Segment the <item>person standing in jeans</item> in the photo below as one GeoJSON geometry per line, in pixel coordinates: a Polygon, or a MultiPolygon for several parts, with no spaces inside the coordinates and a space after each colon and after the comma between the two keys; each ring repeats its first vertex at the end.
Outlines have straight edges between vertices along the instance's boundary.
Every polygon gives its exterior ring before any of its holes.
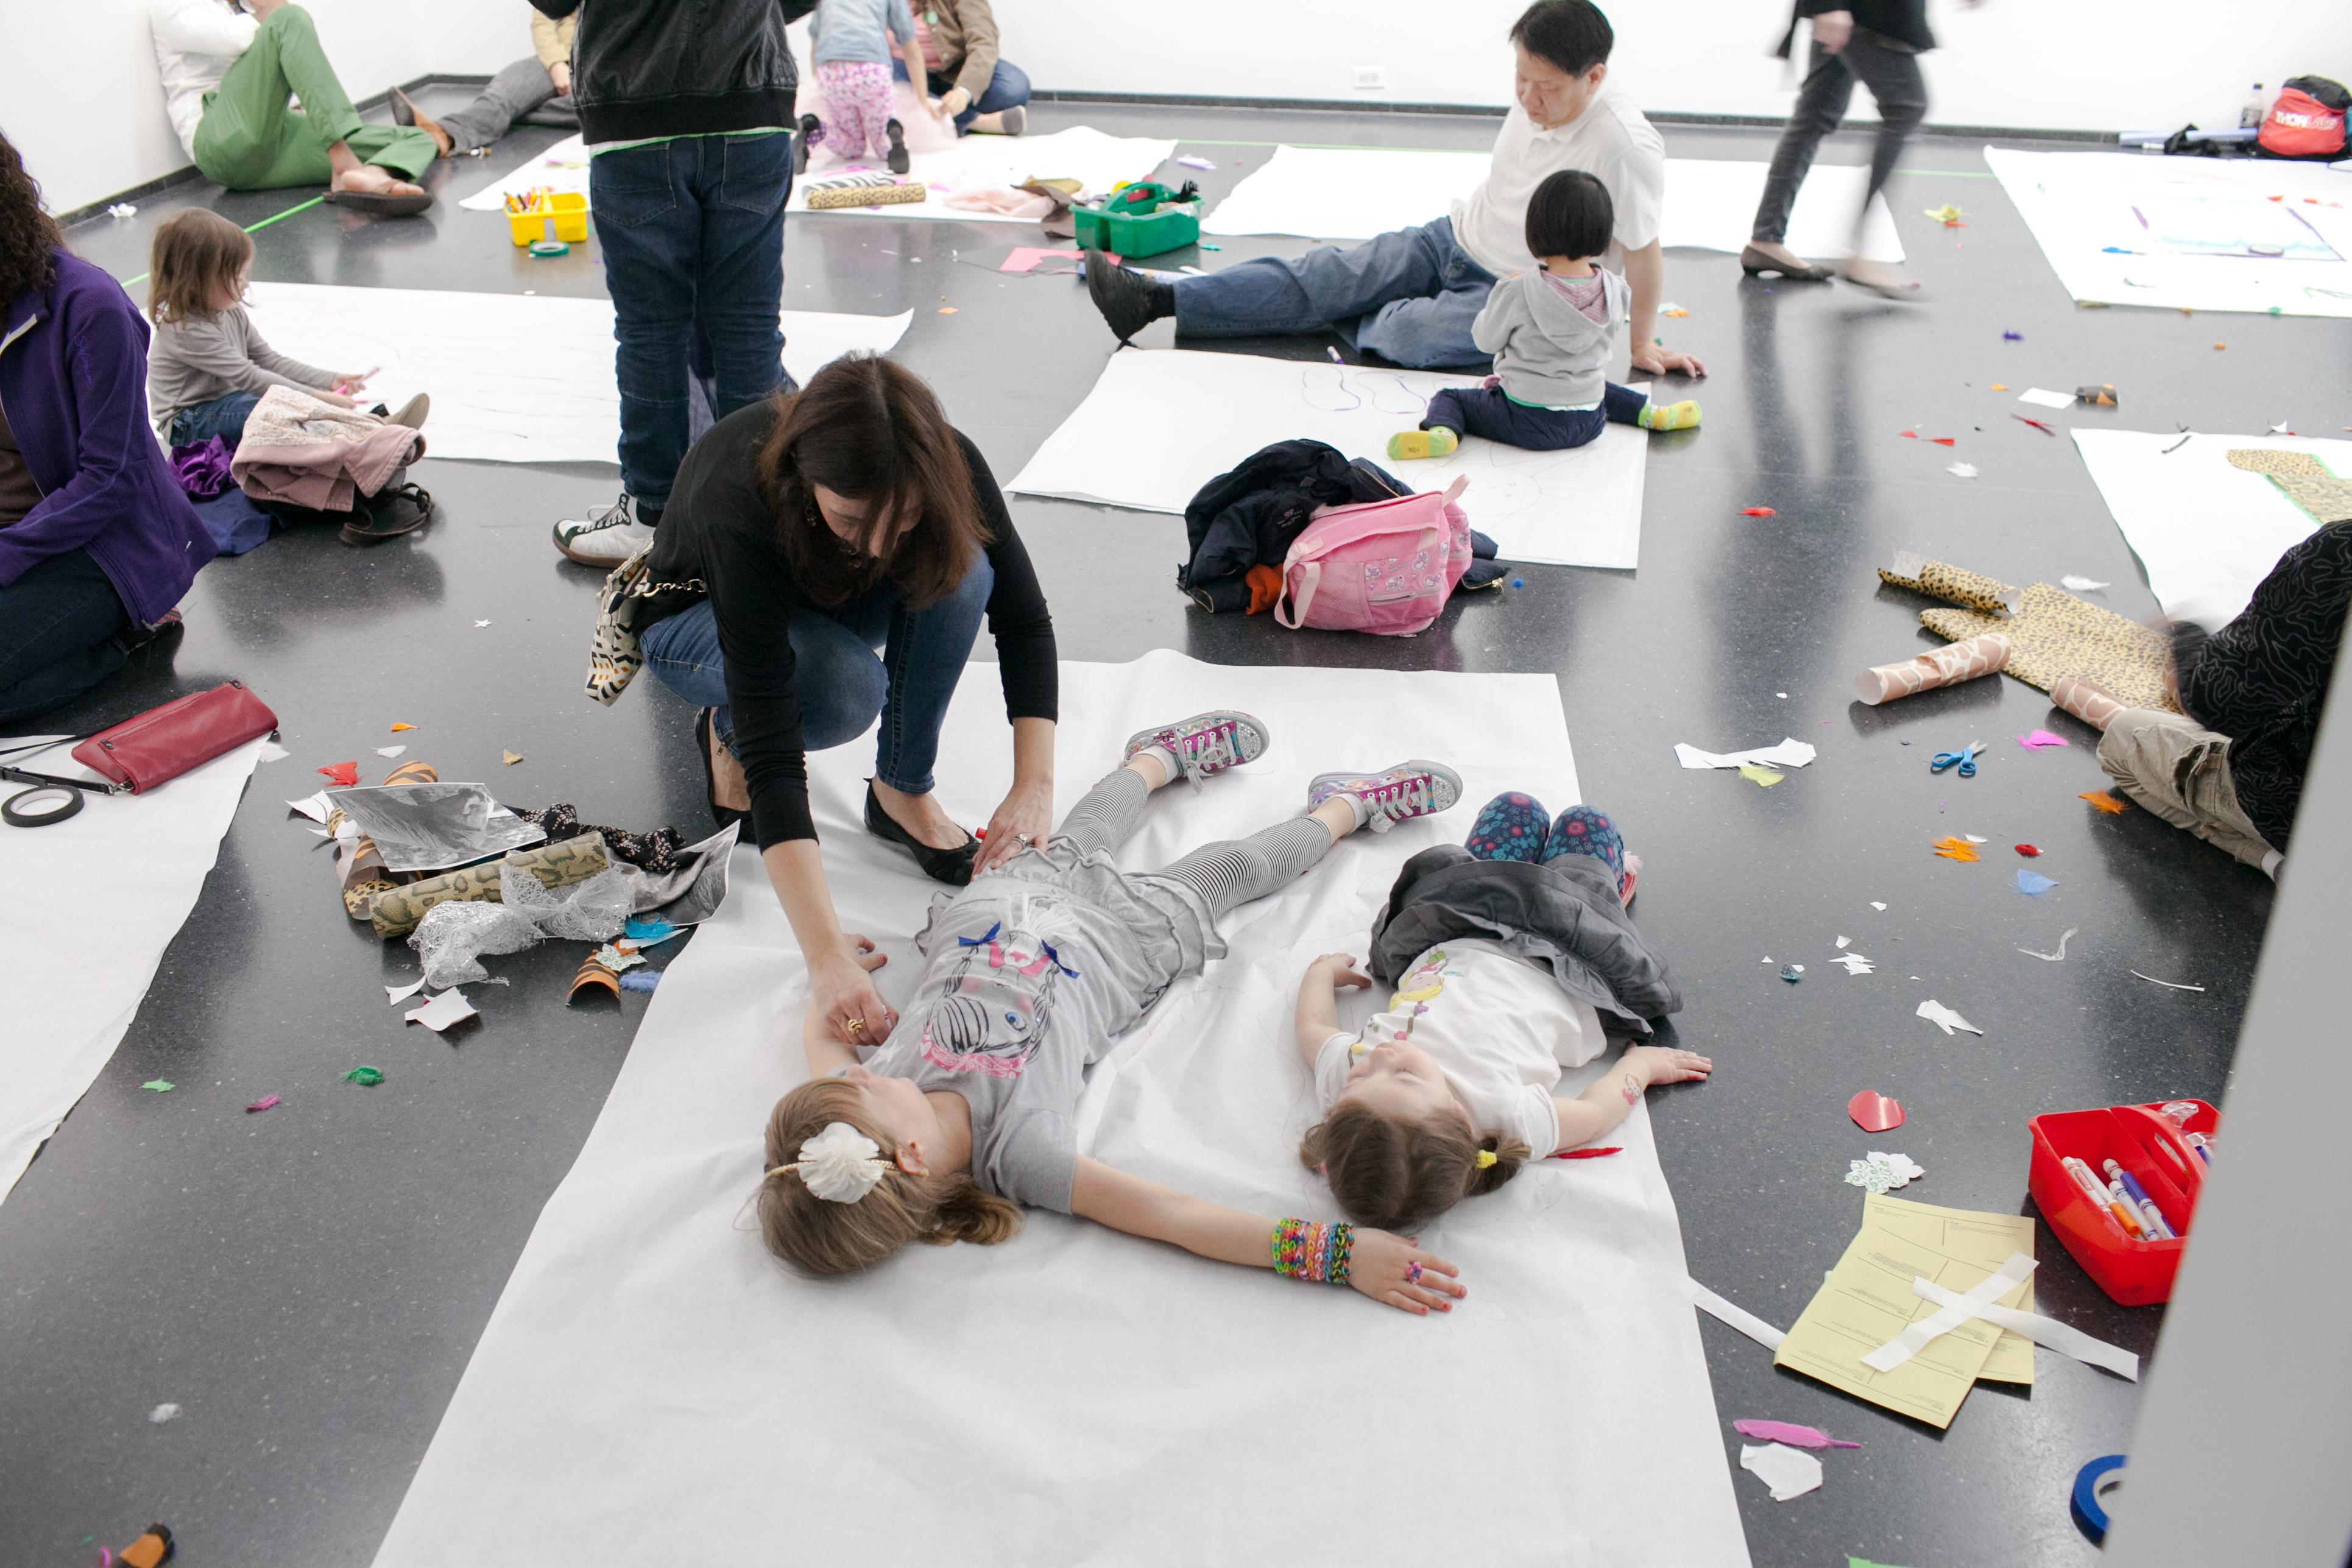
{"type": "Polygon", "coordinates": [[[559,20],[576,15],[572,85],[590,159],[590,203],[615,316],[622,491],[615,503],[553,526],[554,545],[572,560],[609,569],[651,542],[689,441],[689,362],[706,342],[717,418],[760,402],[787,382],[782,363],[782,216],[791,184],[793,110],[798,79],[785,26],[811,11],[814,0],[703,0],[691,7],[657,0],[530,0],[541,14],[559,20]]]}
{"type": "Polygon", "coordinates": [[[1834,269],[1807,263],[1784,244],[1787,224],[1821,140],[1843,122],[1858,78],[1872,92],[1881,121],[1864,198],[1855,218],[1854,242],[1843,271],[1849,281],[1891,299],[1916,299],[1918,285],[1894,266],[1864,258],[1859,253],[1861,229],[1911,134],[1925,119],[1927,97],[1917,57],[1937,45],[1926,19],[1926,0],[1799,0],[1778,54],[1789,58],[1799,19],[1811,18],[1811,65],[1771,162],[1748,245],[1740,258],[1746,274],[1769,273],[1798,281],[1827,280],[1834,269]]]}

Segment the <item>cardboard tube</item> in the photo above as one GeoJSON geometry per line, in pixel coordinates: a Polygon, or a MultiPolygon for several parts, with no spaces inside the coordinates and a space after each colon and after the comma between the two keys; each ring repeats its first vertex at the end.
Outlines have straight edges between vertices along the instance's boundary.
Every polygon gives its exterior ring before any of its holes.
{"type": "Polygon", "coordinates": [[[1872,705],[2000,671],[2010,658],[2011,644],[2006,633],[1988,632],[1922,655],[1911,660],[1868,668],[1854,677],[1853,688],[1859,701],[1872,705]]]}

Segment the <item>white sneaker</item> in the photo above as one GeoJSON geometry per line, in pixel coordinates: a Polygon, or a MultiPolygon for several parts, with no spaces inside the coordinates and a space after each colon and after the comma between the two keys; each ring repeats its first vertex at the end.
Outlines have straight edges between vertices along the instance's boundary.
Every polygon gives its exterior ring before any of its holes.
{"type": "Polygon", "coordinates": [[[592,510],[585,519],[559,521],[552,529],[551,537],[556,548],[566,557],[577,563],[611,570],[653,542],[656,531],[638,521],[636,499],[625,490],[614,504],[592,510]]]}

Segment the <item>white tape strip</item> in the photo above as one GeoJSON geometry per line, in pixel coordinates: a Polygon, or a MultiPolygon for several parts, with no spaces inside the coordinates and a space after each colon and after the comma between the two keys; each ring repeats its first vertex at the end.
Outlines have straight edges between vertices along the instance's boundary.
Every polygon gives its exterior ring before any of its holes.
{"type": "MultiPolygon", "coordinates": [[[[2139,1358],[2137,1354],[2042,1315],[1989,1304],[1973,1307],[1971,1315],[2087,1363],[2108,1370],[2126,1379],[2137,1381],[2139,1358]]],[[[1961,1296],[1923,1278],[1915,1278],[1913,1292],[1922,1299],[1948,1307],[1960,1303],[1961,1296]]]]}
{"type": "Polygon", "coordinates": [[[1863,1363],[1883,1373],[1889,1372],[1910,1360],[1934,1340],[1976,1317],[1976,1310],[2017,1289],[2035,1269],[2034,1260],[2021,1253],[2013,1253],[1999,1270],[1928,1318],[1913,1322],[1894,1340],[1860,1358],[1863,1363]]]}
{"type": "Polygon", "coordinates": [[[1770,1350],[1778,1351],[1786,1337],[1784,1332],[1727,1300],[1695,1280],[1685,1279],[1687,1295],[1696,1306],[1770,1350]]]}

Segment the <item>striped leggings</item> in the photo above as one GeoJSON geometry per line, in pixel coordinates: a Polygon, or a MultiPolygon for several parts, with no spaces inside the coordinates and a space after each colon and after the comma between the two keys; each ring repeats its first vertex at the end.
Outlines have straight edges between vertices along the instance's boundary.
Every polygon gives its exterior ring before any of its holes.
{"type": "MultiPolygon", "coordinates": [[[[1311,868],[1333,845],[1328,828],[1310,816],[1302,816],[1263,829],[1244,839],[1215,841],[1152,873],[1183,883],[1201,895],[1214,916],[1221,917],[1241,904],[1273,894],[1311,868]]],[[[1066,817],[1055,836],[1070,840],[1085,850],[1108,852],[1122,843],[1131,831],[1150,792],[1139,773],[1122,766],[1099,781],[1066,817]]]]}

